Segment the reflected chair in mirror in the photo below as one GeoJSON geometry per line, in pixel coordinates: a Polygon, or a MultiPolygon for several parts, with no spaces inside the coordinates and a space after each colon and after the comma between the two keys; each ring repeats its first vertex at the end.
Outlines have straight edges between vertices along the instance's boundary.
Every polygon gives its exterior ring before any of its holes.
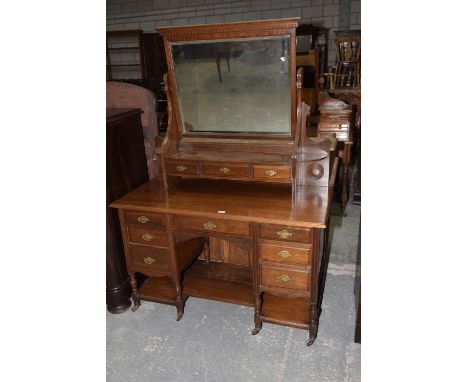
{"type": "Polygon", "coordinates": [[[229,73],[231,69],[230,66],[230,59],[232,48],[232,43],[217,43],[214,48],[215,50],[216,58],[216,62],[218,74],[219,82],[224,82],[222,81],[221,66],[220,68],[221,60],[222,58],[226,59],[227,66],[228,70],[229,73]]]}
{"type": "Polygon", "coordinates": [[[158,130],[156,108],[156,100],[154,94],[150,91],[142,87],[136,85],[125,83],[108,81],[106,84],[106,108],[138,108],[142,110],[141,121],[143,132],[146,157],[147,161],[148,173],[150,179],[154,178],[158,173],[156,158],[156,142],[158,139],[158,130]]]}

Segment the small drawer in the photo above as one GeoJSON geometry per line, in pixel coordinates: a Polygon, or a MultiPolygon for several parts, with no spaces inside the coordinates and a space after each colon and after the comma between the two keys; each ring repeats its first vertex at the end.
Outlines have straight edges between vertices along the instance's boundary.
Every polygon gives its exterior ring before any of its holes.
{"type": "Polygon", "coordinates": [[[274,262],[301,265],[310,265],[310,260],[311,246],[307,245],[293,244],[269,241],[265,241],[260,244],[260,256],[262,261],[274,262]]]}
{"type": "Polygon", "coordinates": [[[243,222],[225,220],[196,218],[175,216],[173,219],[173,224],[174,228],[181,229],[189,229],[198,231],[209,232],[219,232],[236,234],[241,235],[248,236],[250,232],[249,223],[243,222]]]}
{"type": "Polygon", "coordinates": [[[136,211],[124,211],[125,221],[126,225],[135,225],[148,227],[161,228],[165,227],[164,217],[162,214],[158,214],[136,211]]]}
{"type": "Polygon", "coordinates": [[[287,166],[273,166],[257,165],[253,165],[253,174],[254,178],[259,179],[285,180],[291,180],[291,168],[287,166]]]}
{"type": "Polygon", "coordinates": [[[166,168],[166,172],[171,175],[195,175],[199,174],[197,162],[184,161],[176,160],[170,160],[166,159],[165,164],[166,168]]]}
{"type": "Polygon", "coordinates": [[[225,177],[244,178],[248,177],[248,166],[246,163],[245,165],[237,164],[233,165],[229,164],[225,164],[221,162],[217,163],[207,162],[203,162],[203,175],[225,177]]]}
{"type": "Polygon", "coordinates": [[[295,228],[283,226],[264,224],[260,224],[260,237],[262,238],[274,240],[301,242],[302,243],[311,243],[311,234],[310,229],[302,228],[295,228]]]}
{"type": "Polygon", "coordinates": [[[146,268],[149,270],[168,273],[170,270],[170,264],[168,250],[159,248],[155,248],[144,246],[135,245],[129,244],[129,253],[131,261],[132,266],[142,268],[146,268]]]}
{"type": "Polygon", "coordinates": [[[261,268],[261,285],[268,286],[292,289],[304,291],[308,291],[309,277],[309,271],[294,270],[286,268],[263,266],[261,268]]]}
{"type": "Polygon", "coordinates": [[[166,229],[155,229],[148,227],[128,226],[127,229],[128,229],[129,241],[132,243],[137,243],[158,246],[165,247],[169,244],[167,242],[166,229]]]}

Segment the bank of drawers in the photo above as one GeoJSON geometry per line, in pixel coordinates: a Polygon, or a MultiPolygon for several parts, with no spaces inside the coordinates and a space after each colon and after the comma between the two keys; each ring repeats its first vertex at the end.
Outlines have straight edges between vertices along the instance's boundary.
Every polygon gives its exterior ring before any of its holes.
{"type": "Polygon", "coordinates": [[[246,179],[268,181],[291,182],[291,167],[286,165],[261,165],[246,163],[232,163],[212,161],[195,161],[167,159],[165,163],[167,174],[178,176],[195,176],[221,178],[246,179]]]}
{"type": "Polygon", "coordinates": [[[264,287],[282,288],[305,292],[309,292],[310,278],[310,270],[312,255],[311,234],[309,229],[297,228],[272,225],[260,225],[260,239],[259,246],[260,268],[260,284],[264,287]]]}
{"type": "Polygon", "coordinates": [[[170,264],[167,235],[164,216],[160,214],[132,211],[124,211],[124,217],[128,238],[128,260],[133,268],[144,269],[149,275],[153,272],[166,274],[170,274],[170,264]]]}

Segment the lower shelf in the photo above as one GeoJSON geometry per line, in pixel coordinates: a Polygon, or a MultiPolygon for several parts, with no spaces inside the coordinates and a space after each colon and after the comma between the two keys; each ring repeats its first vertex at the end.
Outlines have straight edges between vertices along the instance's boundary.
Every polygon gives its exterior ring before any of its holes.
{"type": "Polygon", "coordinates": [[[175,305],[176,296],[175,287],[173,281],[168,277],[164,277],[158,278],[148,277],[139,289],[139,295],[141,299],[146,300],[168,304],[175,305]]]}
{"type": "Polygon", "coordinates": [[[305,329],[309,327],[309,305],[307,299],[303,297],[295,298],[285,298],[272,295],[265,292],[263,295],[262,314],[262,321],[305,329]]]}
{"type": "Polygon", "coordinates": [[[211,262],[207,264],[203,262],[196,261],[186,272],[184,276],[183,289],[184,296],[191,296],[226,302],[247,306],[254,306],[253,289],[251,279],[251,270],[246,267],[211,262]]]}

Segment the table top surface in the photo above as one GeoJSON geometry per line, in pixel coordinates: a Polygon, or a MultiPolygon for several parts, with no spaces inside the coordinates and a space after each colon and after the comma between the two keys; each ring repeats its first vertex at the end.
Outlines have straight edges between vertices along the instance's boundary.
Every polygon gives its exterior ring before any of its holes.
{"type": "Polygon", "coordinates": [[[161,178],[157,177],[137,188],[128,194],[111,204],[113,208],[127,209],[139,211],[156,212],[198,217],[284,225],[309,228],[325,228],[328,215],[330,213],[331,201],[328,187],[299,187],[294,198],[290,185],[205,179],[181,179],[166,190],[161,178]]]}

